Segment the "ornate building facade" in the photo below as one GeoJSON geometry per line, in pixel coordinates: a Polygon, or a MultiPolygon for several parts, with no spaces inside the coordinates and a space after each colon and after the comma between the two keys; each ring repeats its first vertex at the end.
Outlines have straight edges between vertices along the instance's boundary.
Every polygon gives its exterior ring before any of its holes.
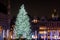
{"type": "MultiPolygon", "coordinates": [[[[58,15],[51,14],[53,15],[52,16],[52,17],[48,19],[50,20],[45,20],[45,19],[42,21],[40,21],[39,31],[38,29],[39,32],[37,33],[40,34],[40,38],[45,40],[48,39],[46,40],[50,39],[51,40],[56,39],[56,40],[60,39],[60,17],[59,19],[58,15]]],[[[55,14],[56,10],[54,10],[54,12],[55,14]]],[[[39,35],[38,34],[38,36],[39,36],[39,35]]]]}

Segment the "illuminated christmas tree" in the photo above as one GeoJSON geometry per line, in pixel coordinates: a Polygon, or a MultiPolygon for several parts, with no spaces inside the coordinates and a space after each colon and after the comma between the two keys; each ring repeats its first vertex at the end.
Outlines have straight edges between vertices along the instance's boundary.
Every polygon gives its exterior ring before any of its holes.
{"type": "Polygon", "coordinates": [[[22,36],[25,38],[30,39],[31,39],[31,35],[30,34],[31,30],[30,27],[29,18],[26,11],[24,7],[24,6],[23,4],[20,8],[22,9],[19,10],[19,14],[17,16],[15,24],[14,32],[16,33],[16,37],[18,38],[22,36]]]}

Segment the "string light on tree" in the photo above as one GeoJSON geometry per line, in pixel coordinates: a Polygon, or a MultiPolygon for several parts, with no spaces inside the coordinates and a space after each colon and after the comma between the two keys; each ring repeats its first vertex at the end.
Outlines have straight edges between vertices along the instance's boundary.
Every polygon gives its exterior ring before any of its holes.
{"type": "Polygon", "coordinates": [[[30,27],[31,27],[29,22],[29,18],[26,11],[25,12],[24,4],[20,7],[22,9],[19,10],[19,14],[17,16],[15,24],[14,32],[16,33],[16,37],[19,38],[20,36],[20,39],[23,35],[24,38],[31,39],[31,35],[30,34],[31,30],[30,27]]]}

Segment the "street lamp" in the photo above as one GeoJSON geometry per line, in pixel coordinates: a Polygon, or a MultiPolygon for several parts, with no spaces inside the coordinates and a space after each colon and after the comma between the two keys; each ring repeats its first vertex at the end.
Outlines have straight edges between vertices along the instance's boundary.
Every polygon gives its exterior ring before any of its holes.
{"type": "Polygon", "coordinates": [[[40,21],[36,19],[33,19],[32,22],[34,23],[38,23],[40,21]]]}

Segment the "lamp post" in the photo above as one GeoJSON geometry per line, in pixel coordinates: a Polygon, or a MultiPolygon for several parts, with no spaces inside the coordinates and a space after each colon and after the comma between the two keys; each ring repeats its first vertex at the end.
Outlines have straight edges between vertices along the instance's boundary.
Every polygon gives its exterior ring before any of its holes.
{"type": "MultiPolygon", "coordinates": [[[[36,26],[37,28],[37,23],[40,21],[35,17],[32,21],[36,26]]],[[[38,36],[37,37],[38,34],[37,29],[36,31],[36,27],[34,32],[35,34],[35,40],[37,40],[38,36]]]]}

